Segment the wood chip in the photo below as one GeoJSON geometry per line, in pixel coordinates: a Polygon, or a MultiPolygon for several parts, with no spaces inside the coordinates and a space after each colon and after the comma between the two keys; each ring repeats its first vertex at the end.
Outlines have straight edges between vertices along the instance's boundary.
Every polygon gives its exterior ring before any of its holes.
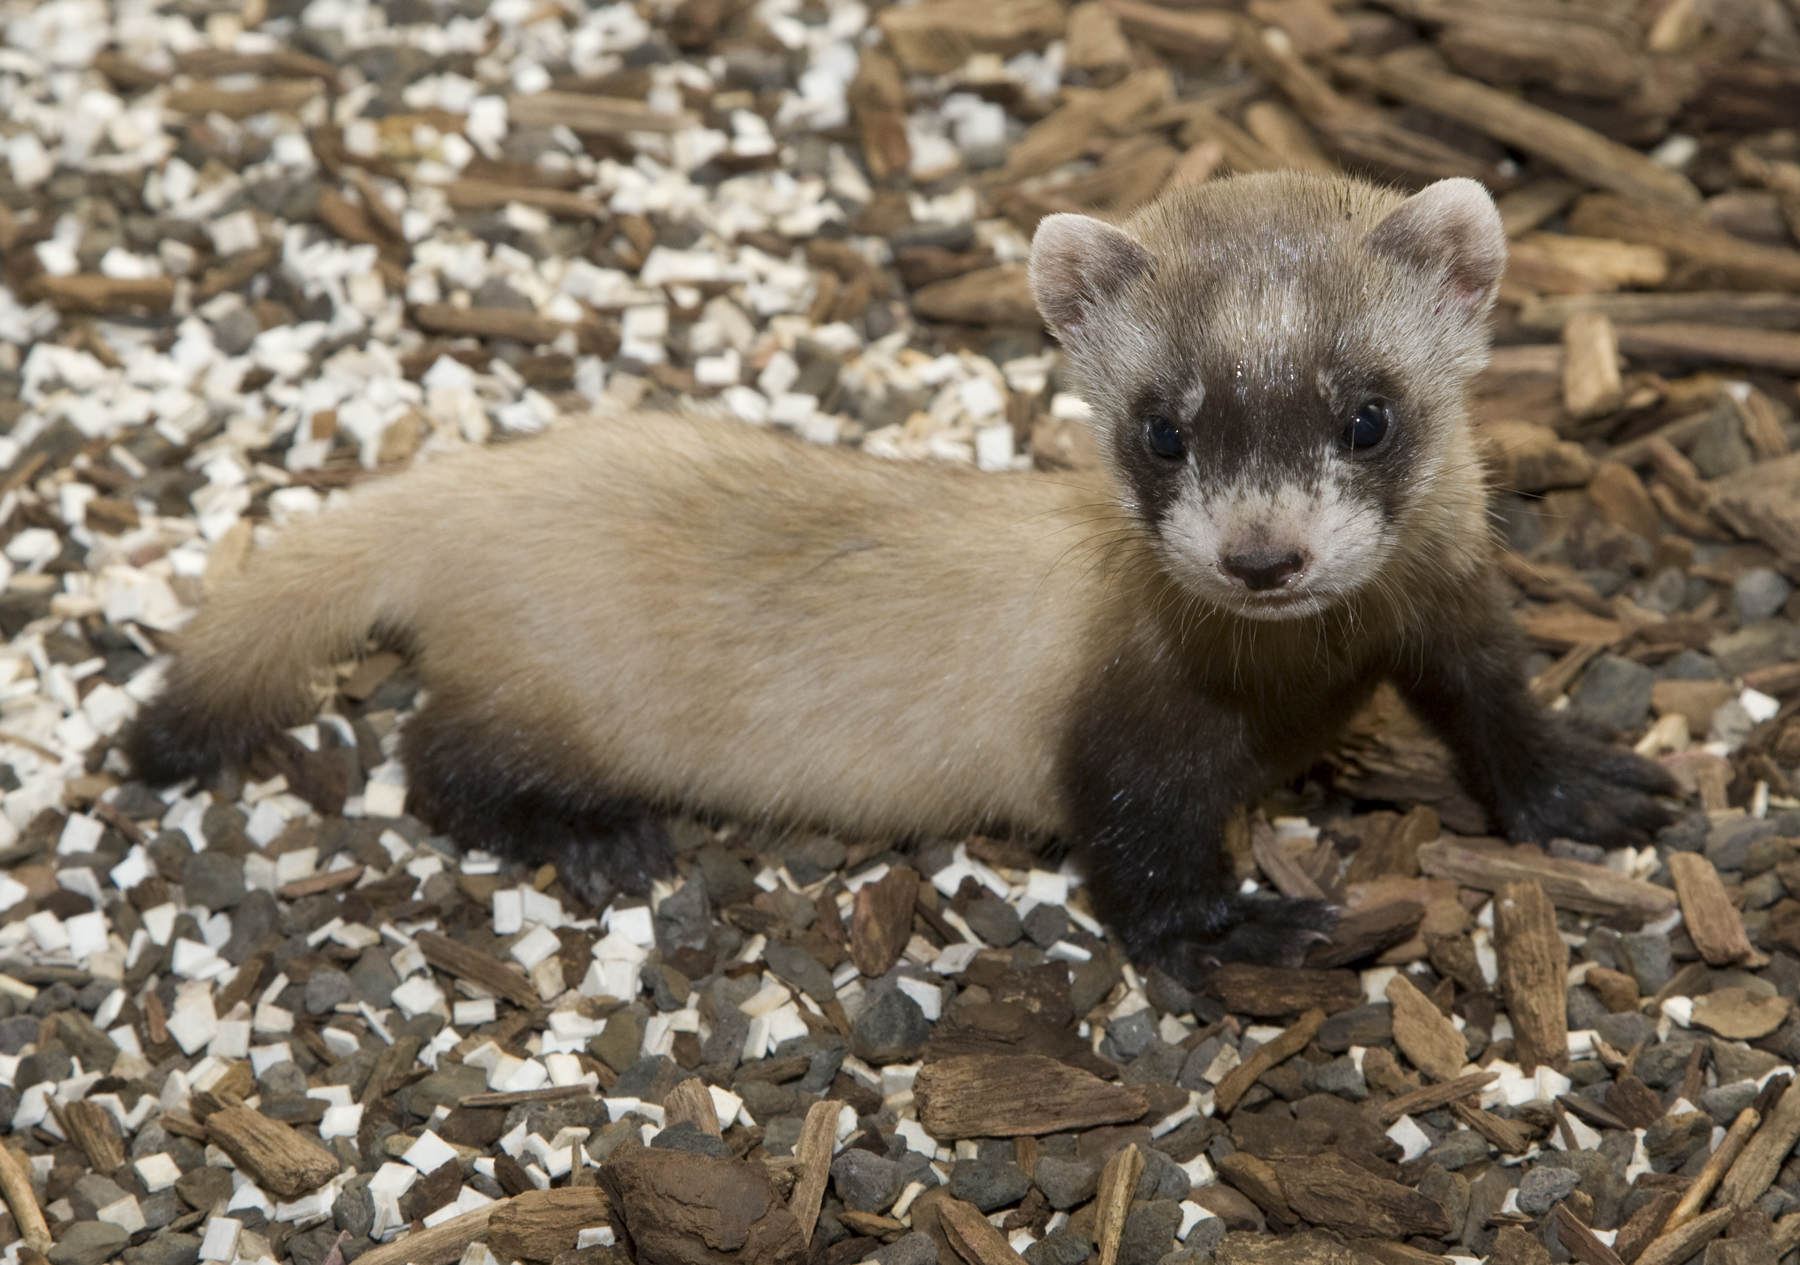
{"type": "Polygon", "coordinates": [[[976,1206],[947,1197],[937,1204],[938,1222],[955,1252],[971,1265],[1022,1265],[1023,1258],[1013,1250],[1005,1236],[982,1216],[976,1206]]]}
{"type": "Polygon", "coordinates": [[[1421,1072],[1439,1081],[1453,1081],[1468,1063],[1466,1042],[1448,1018],[1403,974],[1396,974],[1388,985],[1384,995],[1392,1007],[1394,1042],[1421,1072]]]}
{"type": "Polygon", "coordinates": [[[1264,1073],[1305,1048],[1321,1027],[1326,1017],[1323,1010],[1312,1010],[1280,1034],[1254,1050],[1216,1086],[1214,1093],[1215,1113],[1228,1114],[1250,1087],[1264,1073]]]}
{"type": "Polygon", "coordinates": [[[1749,941],[1737,909],[1731,904],[1713,863],[1700,853],[1672,852],[1667,862],[1681,906],[1684,922],[1697,949],[1709,964],[1718,967],[1743,962],[1757,953],[1749,941]]]}
{"type": "Polygon", "coordinates": [[[1674,1230],[1662,1233],[1645,1247],[1636,1259],[1633,1265],[1681,1265],[1695,1255],[1708,1243],[1722,1233],[1737,1213],[1734,1207],[1724,1207],[1699,1217],[1674,1230]]]}
{"type": "Polygon", "coordinates": [[[1063,34],[1066,18],[1062,6],[1053,0],[993,0],[981,5],[967,5],[954,0],[926,0],[921,4],[884,9],[876,20],[902,65],[916,73],[938,76],[963,66],[975,52],[1010,56],[1063,34]]]}
{"type": "Polygon", "coordinates": [[[1292,1226],[1297,1219],[1287,1200],[1279,1177],[1270,1163],[1245,1151],[1238,1151],[1218,1158],[1216,1164],[1220,1177],[1231,1186],[1247,1197],[1271,1220],[1282,1226],[1292,1226]]]}
{"type": "Polygon", "coordinates": [[[461,1259],[471,1243],[486,1237],[491,1217],[511,1201],[502,1200],[462,1215],[434,1227],[416,1230],[397,1239],[370,1249],[356,1259],[364,1265],[448,1265],[461,1259]]]}
{"type": "Polygon", "coordinates": [[[962,1056],[929,1063],[919,1071],[913,1089],[921,1123],[937,1139],[1043,1134],[1136,1120],[1148,1110],[1149,1101],[1135,1089],[1110,1085],[1089,1073],[1046,1056],[1027,1055],[1002,1057],[962,1056]]]}
{"type": "Polygon", "coordinates": [[[1398,900],[1346,915],[1334,927],[1329,942],[1315,947],[1308,955],[1307,964],[1310,968],[1326,970],[1362,961],[1410,939],[1417,933],[1425,917],[1425,907],[1417,901],[1398,900]]]}
{"type": "Polygon", "coordinates": [[[508,99],[508,117],[513,126],[526,127],[566,126],[578,134],[624,136],[634,132],[655,133],[672,133],[697,124],[692,115],[655,109],[642,101],[582,93],[547,91],[529,94],[515,94],[508,99]]]}
{"type": "Polygon", "coordinates": [[[38,276],[30,284],[33,289],[61,311],[73,313],[115,314],[138,310],[161,312],[169,309],[175,295],[175,284],[172,278],[121,279],[98,274],[76,274],[65,276],[38,276]]]}
{"type": "Polygon", "coordinates": [[[1443,839],[1420,850],[1420,863],[1423,873],[1451,878],[1464,885],[1493,893],[1508,882],[1537,881],[1555,906],[1605,915],[1633,912],[1654,920],[1667,914],[1676,904],[1676,894],[1668,889],[1627,878],[1603,866],[1548,856],[1525,849],[1498,844],[1480,844],[1443,839]]]}
{"type": "Polygon", "coordinates": [[[1470,127],[1557,166],[1574,179],[1630,197],[1682,207],[1698,206],[1701,196],[1686,177],[1563,116],[1528,103],[1476,81],[1450,74],[1435,65],[1435,55],[1415,49],[1392,53],[1376,61],[1350,57],[1339,58],[1335,65],[1352,79],[1470,127]]]}
{"type": "Polygon", "coordinates": [[[228,1106],[209,1115],[205,1122],[208,1136],[268,1192],[290,1200],[311,1191],[338,1174],[338,1161],[329,1151],[287,1125],[243,1106],[228,1106]]]}
{"type": "Polygon", "coordinates": [[[575,1249],[580,1230],[610,1225],[611,1213],[607,1195],[599,1186],[577,1186],[525,1192],[495,1208],[487,1228],[487,1241],[491,1250],[502,1260],[552,1261],[560,1253],[575,1249]]]}
{"type": "Polygon", "coordinates": [[[1106,1163],[1099,1179],[1094,1203],[1095,1213],[1094,1226],[1099,1253],[1100,1265],[1116,1265],[1121,1236],[1145,1163],[1144,1156],[1136,1144],[1130,1144],[1114,1153],[1106,1163]]]}
{"type": "Polygon", "coordinates": [[[52,1239],[42,1211],[36,1200],[27,1171],[28,1164],[22,1163],[11,1147],[0,1145],[0,1193],[26,1246],[37,1253],[47,1253],[52,1245],[52,1239]]]}
{"type": "Polygon", "coordinates": [[[514,970],[497,959],[436,932],[424,931],[415,936],[415,940],[429,963],[457,977],[468,981],[523,1008],[535,1008],[539,1001],[537,991],[523,973],[514,970]]]}
{"type": "Polygon", "coordinates": [[[253,88],[238,90],[227,89],[208,84],[170,91],[164,99],[165,108],[176,112],[202,116],[216,112],[234,121],[269,112],[293,112],[320,94],[323,85],[314,78],[269,80],[253,88]]]}
{"type": "Polygon", "coordinates": [[[1329,1152],[1314,1157],[1284,1161],[1277,1170],[1289,1205],[1304,1220],[1349,1234],[1401,1240],[1412,1235],[1440,1236],[1450,1228],[1448,1218],[1439,1203],[1398,1182],[1379,1177],[1343,1155],[1329,1152]]]}
{"type": "Polygon", "coordinates": [[[913,293],[914,309],[925,319],[950,323],[989,326],[1039,327],[1042,323],[1031,295],[1026,266],[1022,264],[1004,264],[928,285],[913,293]]]}
{"type": "Polygon", "coordinates": [[[1385,1123],[1393,1123],[1403,1115],[1436,1109],[1478,1092],[1499,1078],[1498,1072],[1478,1072],[1397,1096],[1381,1107],[1378,1117],[1385,1123]]]}
{"type": "Polygon", "coordinates": [[[748,1265],[798,1265],[807,1260],[807,1245],[796,1218],[776,1192],[766,1165],[673,1150],[628,1145],[615,1148],[599,1171],[620,1243],[634,1259],[647,1262],[729,1259],[748,1265]]]}
{"type": "Polygon", "coordinates": [[[1800,484],[1800,453],[1754,464],[1710,483],[1717,514],[1742,537],[1759,540],[1776,550],[1788,564],[1800,564],[1800,499],[1793,496],[1793,489],[1800,484]]]}
{"type": "Polygon", "coordinates": [[[1720,1185],[1717,1202],[1721,1209],[1732,1210],[1749,1206],[1765,1192],[1800,1137],[1800,1086],[1791,1083],[1729,1169],[1720,1185]]]}
{"type": "Polygon", "coordinates": [[[663,1104],[666,1127],[682,1121],[692,1122],[704,1132],[716,1137],[721,1136],[721,1129],[713,1099],[704,1082],[697,1078],[690,1078],[679,1083],[665,1095],[663,1104]]]}
{"type": "Polygon", "coordinates": [[[553,341],[570,326],[532,312],[511,308],[483,307],[462,307],[450,304],[420,304],[413,311],[414,320],[421,328],[430,332],[450,335],[508,339],[530,345],[539,345],[553,341]]]}
{"type": "Polygon", "coordinates": [[[1569,949],[1558,934],[1554,908],[1542,885],[1535,880],[1500,885],[1494,897],[1494,941],[1499,960],[1499,985],[1514,1028],[1516,1060],[1528,1075],[1541,1065],[1561,1068],[1568,1062],[1567,998],[1569,949]]]}
{"type": "Polygon", "coordinates": [[[1230,963],[1215,970],[1205,983],[1205,992],[1220,999],[1232,1013],[1264,1017],[1286,1016],[1317,1008],[1330,1015],[1362,1003],[1361,981],[1355,972],[1259,966],[1245,963],[1230,963]]]}
{"type": "Polygon", "coordinates": [[[1753,1108],[1744,1108],[1737,1116],[1716,1149],[1712,1153],[1669,1215],[1663,1227],[1665,1232],[1677,1229],[1697,1216],[1714,1190],[1749,1142],[1761,1123],[1761,1115],[1753,1108]]]}
{"type": "Polygon", "coordinates": [[[1572,1257],[1583,1265],[1623,1265],[1618,1255],[1563,1203],[1559,1202],[1554,1209],[1563,1243],[1572,1257]]]}
{"type": "Polygon", "coordinates": [[[72,1141],[84,1152],[93,1168],[102,1175],[110,1175],[125,1164],[127,1156],[123,1140],[113,1116],[101,1105],[92,1101],[82,1100],[55,1108],[57,1118],[72,1141]]]}
{"type": "Polygon", "coordinates": [[[865,884],[856,891],[850,929],[850,956],[860,972],[871,979],[881,976],[893,967],[910,938],[919,883],[918,871],[906,866],[895,866],[877,882],[865,884]]]}
{"type": "Polygon", "coordinates": [[[1563,330],[1564,361],[1563,394],[1565,408],[1572,417],[1583,419],[1601,416],[1617,410],[1623,400],[1623,387],[1619,367],[1618,339],[1611,321],[1599,312],[1583,312],[1573,316],[1563,330]]]}
{"type": "Polygon", "coordinates": [[[794,1148],[798,1179],[789,1200],[789,1206],[799,1224],[803,1238],[809,1243],[818,1218],[834,1152],[837,1124],[844,1104],[834,1100],[823,1100],[808,1107],[800,1137],[794,1148]]]}

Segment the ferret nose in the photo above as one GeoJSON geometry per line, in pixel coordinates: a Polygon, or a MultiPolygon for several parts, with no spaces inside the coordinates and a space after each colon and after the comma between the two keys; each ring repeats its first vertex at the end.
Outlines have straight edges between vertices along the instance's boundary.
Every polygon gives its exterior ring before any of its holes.
{"type": "Polygon", "coordinates": [[[1228,573],[1242,581],[1250,591],[1265,591],[1279,588],[1304,569],[1306,559],[1297,551],[1280,552],[1265,550],[1226,555],[1222,559],[1223,567],[1228,573]]]}

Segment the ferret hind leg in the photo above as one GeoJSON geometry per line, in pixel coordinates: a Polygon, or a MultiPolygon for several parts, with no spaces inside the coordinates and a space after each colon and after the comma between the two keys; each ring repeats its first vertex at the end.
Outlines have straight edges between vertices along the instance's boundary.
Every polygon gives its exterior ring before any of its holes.
{"type": "Polygon", "coordinates": [[[652,881],[673,875],[670,841],[657,807],[608,787],[592,771],[573,764],[566,750],[542,729],[507,722],[490,701],[436,693],[402,731],[401,757],[409,776],[409,808],[426,823],[453,836],[459,844],[527,865],[553,864],[568,890],[599,910],[617,893],[648,895],[652,881]]]}

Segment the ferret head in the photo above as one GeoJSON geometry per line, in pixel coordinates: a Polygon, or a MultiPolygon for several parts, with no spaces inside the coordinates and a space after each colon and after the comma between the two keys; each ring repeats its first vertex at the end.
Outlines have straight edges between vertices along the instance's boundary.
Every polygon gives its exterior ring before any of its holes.
{"type": "Polygon", "coordinates": [[[1179,189],[1117,226],[1076,214],[1051,215],[1038,226],[1029,266],[1034,296],[1094,414],[1097,442],[1118,480],[1120,500],[1182,588],[1207,604],[1257,619],[1290,619],[1322,612],[1364,591],[1467,570],[1484,540],[1481,470],[1463,408],[1467,380],[1486,361],[1486,320],[1507,255],[1502,226],[1489,194],[1473,180],[1444,180],[1409,198],[1356,182],[1281,171],[1179,189]]]}

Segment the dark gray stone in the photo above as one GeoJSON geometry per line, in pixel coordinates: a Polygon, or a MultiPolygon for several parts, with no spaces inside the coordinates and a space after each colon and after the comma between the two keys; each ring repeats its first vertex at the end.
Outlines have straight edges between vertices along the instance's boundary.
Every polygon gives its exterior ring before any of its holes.
{"type": "Polygon", "coordinates": [[[1054,1209],[1071,1210],[1094,1195],[1102,1165],[1096,1159],[1047,1155],[1041,1155],[1034,1172],[1034,1181],[1054,1209]]]}
{"type": "Polygon", "coordinates": [[[921,1051],[931,1036],[932,1028],[915,1002],[896,987],[886,991],[859,1015],[852,1028],[851,1046],[857,1056],[877,1066],[910,1060],[921,1051]]]}
{"type": "Polygon", "coordinates": [[[263,1093],[276,1096],[292,1097],[305,1095],[310,1087],[304,1072],[293,1061],[285,1060],[265,1069],[264,1073],[255,1080],[263,1093]]]}
{"type": "Polygon", "coordinates": [[[348,974],[332,966],[322,965],[314,969],[305,986],[305,1003],[308,1013],[315,1016],[331,1013],[337,1005],[350,1001],[354,993],[354,986],[348,974]]]}
{"type": "Polygon", "coordinates": [[[1655,1025],[1643,1012],[1635,1011],[1606,1015],[1595,1024],[1595,1030],[1614,1050],[1629,1051],[1639,1043],[1654,1040],[1655,1025]]]}
{"type": "Polygon", "coordinates": [[[809,1061],[808,1070],[795,1084],[798,1089],[810,1093],[823,1093],[833,1082],[845,1057],[850,1053],[850,1045],[845,1039],[834,1034],[815,1034],[783,1041],[773,1052],[773,1058],[806,1057],[809,1061]]]}
{"type": "Polygon", "coordinates": [[[1144,1052],[1157,1037],[1157,1025],[1151,1010],[1143,1009],[1112,1021],[1107,1030],[1107,1041],[1116,1053],[1115,1057],[1127,1060],[1134,1059],[1144,1052]]]}
{"type": "Polygon", "coordinates": [[[1706,856],[1720,871],[1734,871],[1743,869],[1754,844],[1776,834],[1775,822],[1748,818],[1720,822],[1707,833],[1704,851],[1706,856]]]}
{"type": "Polygon", "coordinates": [[[1571,695],[1572,713],[1620,731],[1632,731],[1643,724],[1648,715],[1655,678],[1650,668],[1617,655],[1601,655],[1586,671],[1571,695]]]}
{"type": "Polygon", "coordinates": [[[881,1213],[891,1206],[900,1194],[902,1178],[900,1167],[896,1162],[858,1147],[851,1147],[840,1153],[832,1162],[831,1173],[835,1191],[847,1208],[853,1211],[881,1213]]]}
{"type": "Polygon", "coordinates": [[[1164,1257],[1160,1265],[1196,1265],[1210,1257],[1226,1235],[1226,1224],[1222,1218],[1212,1216],[1203,1219],[1193,1226],[1179,1251],[1164,1257]]]}
{"type": "Polygon", "coordinates": [[[1125,1069],[1122,1079],[1126,1084],[1173,1083],[1183,1068],[1187,1053],[1182,1047],[1164,1041],[1157,1036],[1125,1069]]]}
{"type": "Polygon", "coordinates": [[[677,1150],[724,1159],[733,1159],[731,1150],[719,1136],[706,1131],[693,1121],[684,1120],[662,1130],[653,1137],[650,1144],[654,1148],[677,1150]]]}
{"type": "Polygon", "coordinates": [[[1687,649],[1657,667],[1654,672],[1659,680],[1720,680],[1722,675],[1715,659],[1701,651],[1687,649]]]}
{"type": "Polygon", "coordinates": [[[1166,1254],[1176,1247],[1175,1236],[1182,1219],[1180,1204],[1173,1200],[1159,1200],[1134,1206],[1128,1214],[1122,1231],[1117,1259],[1120,1265],[1155,1265],[1166,1254]]]}
{"type": "Polygon", "coordinates": [[[197,1265],[202,1241],[200,1237],[185,1232],[157,1233],[139,1246],[126,1249],[121,1256],[125,1265],[197,1265]]]}
{"type": "Polygon", "coordinates": [[[1344,1054],[1353,1046],[1368,1047],[1385,1043],[1392,1039],[1392,1008],[1387,1002],[1362,1004],[1332,1016],[1320,1027],[1317,1037],[1319,1047],[1329,1053],[1344,1054]]]}
{"type": "Polygon", "coordinates": [[[374,1214],[372,1196],[368,1188],[370,1174],[357,1174],[346,1181],[332,1208],[333,1223],[337,1229],[357,1237],[366,1237],[371,1233],[374,1214]]]}
{"type": "Polygon", "coordinates": [[[1570,1031],[1594,1030],[1599,1021],[1610,1013],[1591,989],[1583,985],[1576,985],[1569,990],[1565,1005],[1567,1026],[1570,1031]]]}
{"type": "Polygon", "coordinates": [[[1447,1170],[1454,1171],[1488,1157],[1489,1149],[1486,1140],[1479,1134],[1471,1130],[1462,1130],[1446,1134],[1442,1141],[1431,1147],[1422,1158],[1447,1170]]]}
{"type": "Polygon", "coordinates": [[[1523,1211],[1536,1217],[1546,1213],[1557,1203],[1575,1190],[1580,1181],[1580,1174],[1567,1169],[1554,1168],[1539,1164],[1525,1173],[1519,1185],[1518,1204],[1523,1211]]]}
{"type": "Polygon", "coordinates": [[[1671,947],[1667,936],[1648,932],[1634,932],[1621,937],[1617,951],[1621,969],[1637,981],[1641,994],[1648,995],[1656,993],[1672,978],[1673,972],[1671,947]]]}
{"type": "Polygon", "coordinates": [[[712,923],[712,908],[704,881],[689,880],[663,901],[656,911],[653,923],[657,946],[667,954],[681,947],[703,948],[707,943],[712,923]]]}
{"type": "Polygon", "coordinates": [[[1687,1062],[1695,1041],[1670,1041],[1646,1047],[1635,1062],[1633,1070],[1646,1084],[1654,1088],[1666,1088],[1684,1077],[1687,1062]]]}
{"type": "Polygon", "coordinates": [[[1345,1055],[1324,1064],[1308,1064],[1302,1074],[1303,1086],[1313,1092],[1333,1094],[1352,1101],[1362,1101],[1368,1097],[1368,1088],[1363,1074],[1351,1057],[1345,1055]]]}
{"type": "Polygon", "coordinates": [[[1759,1094],[1754,1081],[1737,1081],[1702,1092],[1697,1105],[1718,1124],[1729,1125],[1743,1109],[1751,1105],[1759,1094]]]}
{"type": "Polygon", "coordinates": [[[279,910],[273,894],[259,888],[248,893],[231,911],[232,932],[218,955],[235,965],[242,965],[277,929],[279,922],[279,910]]]}
{"type": "Polygon", "coordinates": [[[1734,1082],[1753,1080],[1772,1070],[1783,1062],[1781,1057],[1766,1050],[1744,1047],[1732,1042],[1716,1039],[1710,1043],[1712,1062],[1720,1086],[1728,1086],[1734,1082]]]}
{"type": "Polygon", "coordinates": [[[397,1092],[394,1099],[404,1111],[421,1119],[429,1119],[440,1104],[454,1109],[462,1097],[487,1091],[486,1074],[480,1067],[445,1062],[440,1068],[397,1092]]]}
{"type": "Polygon", "coordinates": [[[752,899],[757,891],[751,871],[719,844],[707,844],[696,853],[696,873],[704,886],[705,893],[715,907],[752,899]]]}
{"type": "Polygon", "coordinates": [[[842,843],[828,835],[814,835],[787,845],[783,853],[789,873],[801,887],[806,887],[824,878],[846,863],[847,851],[842,843]]]}
{"type": "Polygon", "coordinates": [[[1191,1188],[1191,1180],[1186,1172],[1167,1154],[1153,1148],[1144,1148],[1142,1152],[1145,1162],[1135,1196],[1139,1200],[1173,1199],[1178,1201],[1187,1197],[1191,1188]]]}
{"type": "Polygon", "coordinates": [[[1707,648],[1717,661],[1723,676],[1732,677],[1791,658],[1799,651],[1800,629],[1786,619],[1766,619],[1745,626],[1735,632],[1724,634],[1711,640],[1707,648]]]}
{"type": "Polygon", "coordinates": [[[996,899],[980,899],[969,902],[962,915],[972,929],[987,944],[997,947],[1009,947],[1020,939],[1023,928],[1016,911],[1009,903],[996,899]]]}
{"type": "Polygon", "coordinates": [[[1018,1203],[1030,1189],[1031,1181],[1016,1163],[975,1160],[960,1160],[953,1166],[948,1188],[954,1197],[973,1204],[984,1214],[1018,1203]]]}
{"type": "Polygon", "coordinates": [[[10,1016],[0,1020],[0,1052],[9,1055],[18,1055],[25,1045],[37,1042],[41,1029],[40,1019],[27,1014],[10,1016]]]}
{"type": "MultiPolygon", "coordinates": [[[[1023,920],[1021,926],[1026,937],[1041,948],[1047,949],[1067,936],[1070,924],[1066,911],[1061,905],[1045,904],[1036,905],[1023,920]]],[[[1186,1009],[1170,1013],[1185,1013],[1186,1009]]]]}
{"type": "Polygon", "coordinates": [[[90,1173],[76,1181],[69,1197],[77,1219],[83,1220],[92,1219],[98,1210],[126,1197],[128,1192],[107,1177],[90,1173]]]}
{"type": "Polygon", "coordinates": [[[1092,1246],[1086,1235],[1063,1229],[1047,1235],[1026,1248],[1023,1255],[1029,1265],[1081,1265],[1088,1260],[1092,1246]]]}
{"type": "Polygon", "coordinates": [[[203,1212],[209,1212],[220,1202],[229,1198],[233,1191],[233,1183],[230,1171],[209,1167],[201,1167],[184,1172],[175,1184],[176,1191],[189,1206],[203,1212]]]}
{"type": "Polygon", "coordinates": [[[400,984],[399,976],[393,967],[388,952],[380,946],[371,946],[363,951],[357,961],[349,970],[348,976],[359,998],[378,1008],[385,1008],[391,1004],[392,991],[400,984]]]}
{"type": "Polygon", "coordinates": [[[871,1259],[883,1265],[934,1265],[938,1258],[936,1243],[929,1235],[921,1232],[912,1232],[875,1252],[871,1259]]]}
{"type": "Polygon", "coordinates": [[[607,1018],[604,1030],[587,1044],[589,1052],[614,1071],[623,1074],[639,1057],[649,1013],[641,1004],[634,1003],[623,1008],[607,1018]]]}
{"type": "Polygon", "coordinates": [[[65,1229],[47,1254],[52,1265],[103,1265],[129,1244],[131,1235],[122,1228],[107,1222],[91,1221],[79,1221],[65,1229]]]}
{"type": "Polygon", "coordinates": [[[243,900],[246,894],[242,863],[238,858],[216,850],[209,850],[190,858],[183,874],[182,887],[188,901],[214,911],[229,909],[243,900]]]}
{"type": "Polygon", "coordinates": [[[764,949],[764,960],[772,971],[781,979],[823,1005],[836,999],[836,990],[831,974],[815,957],[799,946],[771,940],[764,949]]]}
{"type": "Polygon", "coordinates": [[[1757,567],[1741,572],[1733,586],[1733,607],[1740,624],[1751,624],[1768,619],[1780,611],[1794,591],[1793,585],[1779,573],[1767,567],[1757,567]]]}

